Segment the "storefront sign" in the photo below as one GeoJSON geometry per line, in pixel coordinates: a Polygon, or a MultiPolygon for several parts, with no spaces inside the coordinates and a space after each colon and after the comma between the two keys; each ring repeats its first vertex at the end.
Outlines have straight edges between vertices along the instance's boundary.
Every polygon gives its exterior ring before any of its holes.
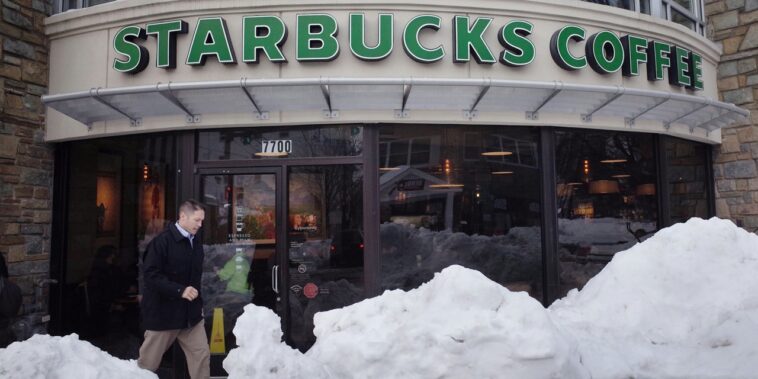
{"type": "MultiPolygon", "coordinates": [[[[635,35],[620,36],[605,29],[590,35],[580,26],[567,25],[553,33],[548,46],[553,61],[561,68],[571,71],[584,69],[588,66],[599,74],[606,75],[621,71],[623,76],[637,76],[645,69],[649,81],[662,81],[666,70],[669,83],[676,86],[699,90],[703,88],[701,56],[683,47],[635,35]]],[[[235,45],[242,47],[241,61],[253,65],[264,58],[272,62],[283,63],[289,62],[282,49],[288,37],[289,29],[281,18],[271,15],[242,17],[242,40],[233,42],[225,20],[220,17],[199,18],[192,31],[185,63],[190,66],[201,66],[210,58],[224,64],[237,64],[238,56],[235,52],[235,45]]],[[[524,20],[511,20],[500,26],[497,32],[500,51],[493,51],[483,36],[492,27],[493,18],[455,15],[451,22],[453,63],[465,63],[473,59],[479,64],[500,64],[511,67],[525,66],[533,62],[539,47],[530,38],[534,30],[533,24],[524,20]]],[[[350,13],[348,29],[350,53],[363,61],[377,61],[387,58],[394,50],[394,32],[402,32],[403,51],[412,60],[427,64],[442,60],[446,56],[445,45],[429,46],[422,43],[420,36],[422,32],[438,32],[443,26],[442,17],[426,14],[415,16],[400,30],[394,20],[394,14],[382,13],[377,18],[378,31],[376,44],[366,42],[366,16],[362,13],[350,13]]],[[[113,63],[114,69],[120,72],[135,74],[145,70],[150,60],[148,49],[142,44],[150,37],[155,39],[156,68],[171,69],[176,67],[177,55],[177,36],[190,33],[188,23],[183,20],[171,20],[147,24],[144,28],[136,25],[125,26],[114,35],[113,47],[118,56],[113,63]]],[[[295,28],[295,59],[299,62],[321,62],[335,60],[342,51],[338,40],[339,24],[331,14],[298,14],[295,28]]]]}

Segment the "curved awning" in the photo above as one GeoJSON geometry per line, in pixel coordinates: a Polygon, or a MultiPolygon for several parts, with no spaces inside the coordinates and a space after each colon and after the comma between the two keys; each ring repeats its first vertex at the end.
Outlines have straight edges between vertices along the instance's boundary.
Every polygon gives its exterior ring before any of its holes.
{"type": "Polygon", "coordinates": [[[558,82],[545,82],[481,79],[383,78],[344,78],[322,77],[297,79],[247,79],[206,82],[171,83],[117,88],[94,88],[88,91],[43,96],[43,102],[48,106],[86,125],[101,121],[129,119],[135,127],[151,116],[184,115],[189,124],[197,124],[204,114],[253,113],[259,121],[268,119],[269,112],[290,111],[323,111],[326,118],[337,118],[340,111],[383,111],[392,112],[388,118],[402,119],[414,110],[460,110],[463,119],[470,120],[485,112],[524,112],[525,121],[533,121],[546,114],[579,115],[582,124],[593,126],[593,117],[618,118],[631,127],[639,120],[652,120],[667,129],[674,124],[686,125],[691,132],[700,127],[706,134],[749,116],[749,112],[734,105],[698,96],[614,86],[581,85],[558,82]]]}

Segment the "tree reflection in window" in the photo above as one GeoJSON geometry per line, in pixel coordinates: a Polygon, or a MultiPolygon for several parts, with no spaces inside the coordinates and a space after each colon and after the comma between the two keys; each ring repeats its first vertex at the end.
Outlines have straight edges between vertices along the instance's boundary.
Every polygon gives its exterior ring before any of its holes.
{"type": "Polygon", "coordinates": [[[564,130],[556,133],[556,164],[558,207],[558,226],[561,296],[572,288],[580,288],[593,276],[602,269],[615,253],[626,249],[657,231],[658,214],[657,209],[656,171],[653,136],[643,134],[564,130]]]}

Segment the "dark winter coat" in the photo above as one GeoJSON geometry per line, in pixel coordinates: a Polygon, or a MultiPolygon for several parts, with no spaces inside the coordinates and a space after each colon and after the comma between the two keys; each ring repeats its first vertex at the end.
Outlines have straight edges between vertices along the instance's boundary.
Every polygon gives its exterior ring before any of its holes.
{"type": "Polygon", "coordinates": [[[202,267],[204,256],[201,236],[196,235],[191,246],[189,239],[180,233],[175,224],[171,223],[169,227],[154,238],[148,246],[145,254],[143,267],[144,284],[142,302],[140,303],[145,330],[162,330],[183,329],[191,327],[198,323],[202,318],[202,304],[201,285],[202,267]],[[199,296],[192,302],[180,297],[187,286],[191,286],[198,290],[199,296]]]}
{"type": "Polygon", "coordinates": [[[20,288],[15,284],[9,281],[0,274],[0,348],[4,348],[11,343],[15,341],[15,337],[10,327],[11,323],[18,313],[22,302],[22,294],[20,288]]]}

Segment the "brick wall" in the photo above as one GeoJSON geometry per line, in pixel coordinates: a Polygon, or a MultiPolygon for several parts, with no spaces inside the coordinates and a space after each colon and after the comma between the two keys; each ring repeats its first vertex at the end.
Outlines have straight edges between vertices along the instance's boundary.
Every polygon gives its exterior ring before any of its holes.
{"type": "Polygon", "coordinates": [[[40,97],[47,91],[48,77],[48,53],[49,45],[44,34],[44,18],[51,13],[51,0],[3,0],[0,6],[1,15],[0,24],[0,253],[8,260],[11,279],[21,287],[25,296],[23,312],[30,313],[40,309],[41,302],[46,299],[35,291],[35,283],[49,276],[49,262],[52,204],[53,148],[44,142],[45,121],[44,110],[40,97]],[[44,298],[34,303],[39,296],[44,298]]]}
{"type": "Polygon", "coordinates": [[[723,53],[718,71],[718,84],[721,100],[733,103],[751,111],[751,120],[725,128],[722,132],[722,144],[715,148],[714,161],[714,170],[716,178],[717,216],[731,219],[749,231],[758,231],[758,58],[758,0],[706,0],[705,12],[708,22],[708,37],[723,45],[723,53]]]}

